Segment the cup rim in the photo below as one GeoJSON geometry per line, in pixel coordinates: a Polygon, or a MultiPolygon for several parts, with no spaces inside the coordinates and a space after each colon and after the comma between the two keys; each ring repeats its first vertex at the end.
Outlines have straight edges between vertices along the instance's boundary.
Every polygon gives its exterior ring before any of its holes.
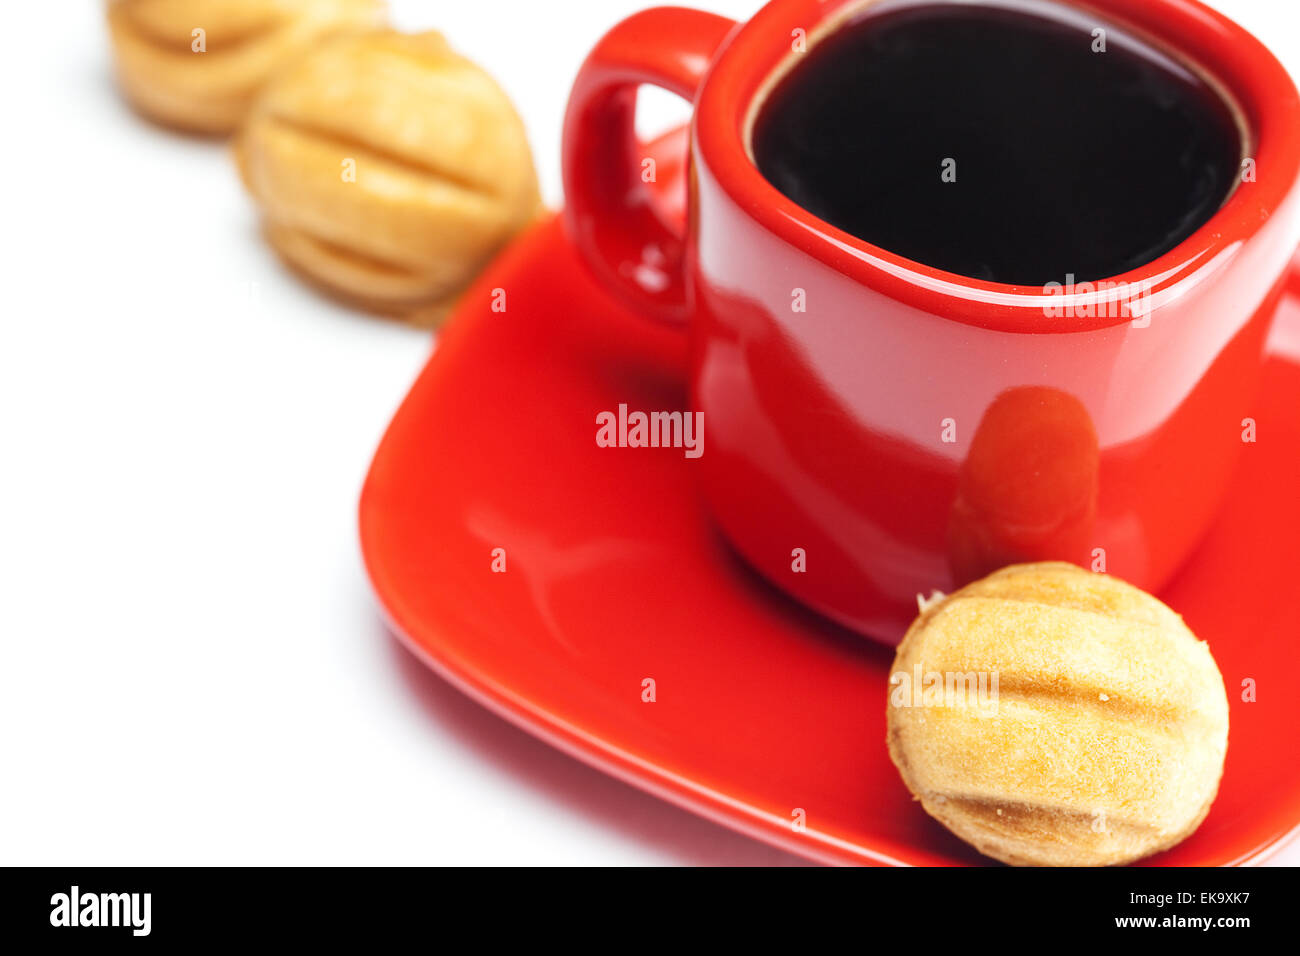
{"type": "MultiPolygon", "coordinates": [[[[703,81],[691,125],[696,165],[708,171],[737,206],[768,232],[859,283],[943,317],[984,328],[1015,332],[1080,332],[1128,323],[1138,315],[1112,305],[1116,296],[1105,290],[1051,295],[1043,288],[992,282],[941,270],[890,252],[831,225],[793,202],[762,176],[749,153],[748,132],[759,100],[784,72],[794,30],[802,28],[810,39],[843,19],[879,3],[933,3],[937,0],[772,0],[728,37],[703,81]],[[1047,306],[1075,306],[1054,316],[1047,306]]],[[[1148,313],[1181,296],[1231,260],[1270,217],[1300,192],[1300,95],[1286,70],[1259,40],[1233,21],[1195,0],[1045,0],[1054,5],[1097,16],[1200,70],[1244,123],[1244,150],[1265,173],[1249,184],[1238,183],[1215,214],[1168,252],[1128,272],[1091,281],[1144,292],[1148,313]]],[[[955,0],[1004,4],[1007,0],[955,0]]]]}

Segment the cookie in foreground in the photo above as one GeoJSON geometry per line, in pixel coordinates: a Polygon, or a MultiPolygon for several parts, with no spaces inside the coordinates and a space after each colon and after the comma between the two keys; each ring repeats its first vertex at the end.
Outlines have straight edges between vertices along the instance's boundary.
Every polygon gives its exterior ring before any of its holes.
{"type": "Polygon", "coordinates": [[[1173,846],[1189,836],[1205,818],[1217,792],[1227,746],[1228,708],[1223,681],[1206,643],[1197,639],[1176,613],[1150,595],[1115,578],[1060,562],[1011,565],[925,606],[899,646],[891,674],[887,721],[888,750],[906,785],[928,813],[983,854],[1013,865],[1086,866],[1125,864],[1173,846]]]}

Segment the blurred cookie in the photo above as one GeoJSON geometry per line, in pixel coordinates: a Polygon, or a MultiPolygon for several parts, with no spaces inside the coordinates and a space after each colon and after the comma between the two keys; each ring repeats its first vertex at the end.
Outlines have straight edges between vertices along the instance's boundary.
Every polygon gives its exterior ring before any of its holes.
{"type": "Polygon", "coordinates": [[[108,21],[120,82],[129,99],[143,113],[166,125],[201,133],[228,133],[238,125],[253,97],[274,71],[315,47],[322,40],[337,33],[381,27],[387,14],[384,0],[109,0],[108,21]]]}

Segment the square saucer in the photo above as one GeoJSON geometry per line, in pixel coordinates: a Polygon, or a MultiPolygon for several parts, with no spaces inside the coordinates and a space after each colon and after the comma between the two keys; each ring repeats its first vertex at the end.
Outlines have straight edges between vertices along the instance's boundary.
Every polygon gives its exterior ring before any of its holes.
{"type": "MultiPolygon", "coordinates": [[[[466,295],[376,453],[360,502],[361,543],[373,586],[394,630],[424,662],[474,699],[573,756],[717,822],[822,862],[897,865],[958,865],[989,863],[925,814],[902,784],[885,748],[885,698],[893,651],[833,625],[782,597],[734,556],[712,525],[694,486],[690,460],[673,448],[601,448],[595,440],[597,413],[619,408],[685,409],[685,337],[630,313],[595,286],[555,218],[518,240],[466,295]],[[506,290],[506,312],[492,311],[497,289],[506,290]]],[[[1224,779],[1210,815],[1191,838],[1144,865],[1237,865],[1257,862],[1292,836],[1300,819],[1300,765],[1293,759],[1300,700],[1288,683],[1300,658],[1300,604],[1293,599],[1300,534],[1300,359],[1276,353],[1266,365],[1254,414],[1264,437],[1247,449],[1222,515],[1173,583],[1160,594],[1211,647],[1229,690],[1231,729],[1224,779]]],[[[681,134],[656,143],[664,189],[681,188],[681,134]]],[[[1300,297],[1292,296],[1277,321],[1300,330],[1300,297]]]]}

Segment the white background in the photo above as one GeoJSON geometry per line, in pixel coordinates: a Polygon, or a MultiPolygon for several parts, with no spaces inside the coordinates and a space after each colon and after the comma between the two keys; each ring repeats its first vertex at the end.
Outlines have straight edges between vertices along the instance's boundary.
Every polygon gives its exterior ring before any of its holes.
{"type": "MultiPolygon", "coordinates": [[[[136,118],[114,91],[100,4],[91,0],[4,4],[0,69],[5,97],[2,255],[5,295],[0,337],[0,864],[456,863],[747,864],[797,862],[791,857],[702,821],[580,765],[476,707],[415,663],[384,630],[362,573],[355,528],[356,499],[368,462],[388,419],[430,352],[430,336],[333,305],[288,276],[263,242],[223,144],[170,135],[136,118]]],[[[500,79],[527,121],[548,201],[559,204],[559,131],[569,85],[582,57],[605,29],[649,0],[478,0],[398,3],[394,17],[404,28],[436,28],[500,79]]],[[[1216,4],[1264,39],[1300,75],[1300,29],[1294,0],[1221,0],[1216,4]]],[[[659,96],[649,101],[648,127],[663,127],[682,111],[659,96]]],[[[743,19],[757,0],[699,4],[743,19]]],[[[1274,858],[1300,863],[1300,846],[1274,858]]]]}

